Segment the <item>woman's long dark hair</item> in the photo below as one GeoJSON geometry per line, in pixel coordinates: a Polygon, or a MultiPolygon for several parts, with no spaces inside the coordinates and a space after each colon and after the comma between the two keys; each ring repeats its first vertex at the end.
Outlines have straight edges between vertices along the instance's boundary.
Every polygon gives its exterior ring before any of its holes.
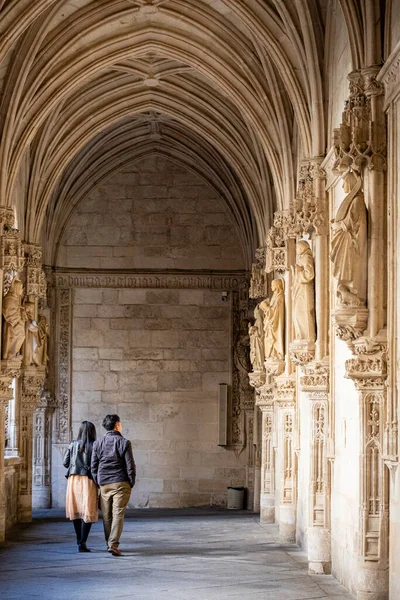
{"type": "Polygon", "coordinates": [[[78,440],[80,443],[79,450],[82,452],[87,452],[92,450],[93,443],[96,439],[96,429],[93,423],[89,421],[83,421],[80,426],[78,434],[78,440]]]}

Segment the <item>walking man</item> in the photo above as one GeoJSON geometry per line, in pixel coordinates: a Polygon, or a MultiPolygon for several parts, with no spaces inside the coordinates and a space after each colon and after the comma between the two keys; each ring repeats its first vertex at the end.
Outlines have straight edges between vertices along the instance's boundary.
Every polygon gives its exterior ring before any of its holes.
{"type": "Polygon", "coordinates": [[[108,550],[113,556],[122,556],[118,546],[123,527],[124,515],[136,477],[136,469],[132,451],[131,442],[122,436],[122,426],[118,415],[112,414],[105,417],[102,424],[107,433],[99,440],[94,443],[92,452],[91,471],[94,481],[100,488],[100,505],[103,515],[104,532],[108,550]]]}

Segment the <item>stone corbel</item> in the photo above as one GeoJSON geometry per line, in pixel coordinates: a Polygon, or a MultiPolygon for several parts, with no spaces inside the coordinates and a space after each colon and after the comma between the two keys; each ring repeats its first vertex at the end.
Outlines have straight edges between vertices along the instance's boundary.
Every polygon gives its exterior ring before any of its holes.
{"type": "Polygon", "coordinates": [[[266,381],[266,375],[265,371],[255,371],[249,373],[249,382],[250,386],[254,388],[256,391],[257,394],[259,390],[265,383],[266,381]]]}
{"type": "Polygon", "coordinates": [[[2,360],[0,362],[0,397],[4,402],[9,401],[13,398],[13,391],[11,387],[14,378],[19,377],[21,370],[22,356],[18,356],[12,359],[2,360]]]}
{"type": "Polygon", "coordinates": [[[333,313],[337,337],[346,343],[352,352],[354,348],[354,342],[358,339],[362,337],[367,327],[369,312],[367,308],[359,307],[350,307],[338,306],[333,313]]]}
{"type": "Polygon", "coordinates": [[[314,360],[315,356],[315,342],[308,340],[295,340],[291,342],[289,349],[289,353],[290,359],[295,365],[302,366],[314,360]]]}

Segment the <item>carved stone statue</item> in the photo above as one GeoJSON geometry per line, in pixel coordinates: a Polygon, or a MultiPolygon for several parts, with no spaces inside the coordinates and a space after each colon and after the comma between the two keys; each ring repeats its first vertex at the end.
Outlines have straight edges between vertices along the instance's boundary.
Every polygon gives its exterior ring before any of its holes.
{"type": "Polygon", "coordinates": [[[26,319],[25,324],[25,341],[23,354],[24,354],[23,362],[24,366],[30,366],[34,364],[34,355],[36,351],[38,344],[38,324],[34,318],[35,307],[34,303],[27,301],[24,306],[26,319]]]}
{"type": "Polygon", "coordinates": [[[362,183],[360,175],[350,171],[343,175],[343,188],[347,195],[338,209],[335,219],[332,224],[332,237],[330,258],[333,264],[333,275],[338,281],[337,293],[341,304],[347,306],[360,306],[366,302],[367,263],[367,212],[361,187],[362,183]]]}
{"type": "Polygon", "coordinates": [[[25,310],[21,305],[21,299],[23,291],[23,284],[16,276],[12,282],[9,290],[3,300],[2,312],[3,316],[2,351],[2,359],[14,359],[19,353],[25,338],[25,327],[26,315],[25,310]]]}
{"type": "Polygon", "coordinates": [[[315,341],[316,337],[315,323],[314,278],[315,277],[313,256],[308,242],[304,240],[300,240],[296,245],[296,264],[292,271],[294,278],[292,289],[293,315],[293,322],[296,340],[304,340],[315,341]]]}
{"type": "Polygon", "coordinates": [[[256,306],[254,310],[255,323],[253,325],[249,323],[250,351],[250,360],[254,371],[262,371],[264,368],[264,351],[263,328],[263,322],[259,306],[256,306]]]}
{"type": "Polygon", "coordinates": [[[38,320],[37,343],[36,349],[33,354],[33,363],[39,367],[46,368],[48,360],[48,342],[49,326],[47,322],[46,317],[42,314],[40,314],[38,320]]]}
{"type": "Polygon", "coordinates": [[[264,313],[264,346],[265,358],[275,358],[284,359],[284,320],[285,316],[284,309],[284,279],[276,279],[272,281],[271,287],[273,294],[271,300],[267,299],[260,303],[260,307],[264,313]]]}

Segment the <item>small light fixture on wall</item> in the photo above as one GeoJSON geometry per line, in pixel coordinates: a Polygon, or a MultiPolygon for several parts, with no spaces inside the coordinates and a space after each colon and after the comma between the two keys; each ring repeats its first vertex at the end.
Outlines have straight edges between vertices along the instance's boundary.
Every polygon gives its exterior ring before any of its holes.
{"type": "Polygon", "coordinates": [[[228,298],[228,292],[226,291],[222,291],[221,294],[221,301],[223,302],[227,302],[228,298]]]}

